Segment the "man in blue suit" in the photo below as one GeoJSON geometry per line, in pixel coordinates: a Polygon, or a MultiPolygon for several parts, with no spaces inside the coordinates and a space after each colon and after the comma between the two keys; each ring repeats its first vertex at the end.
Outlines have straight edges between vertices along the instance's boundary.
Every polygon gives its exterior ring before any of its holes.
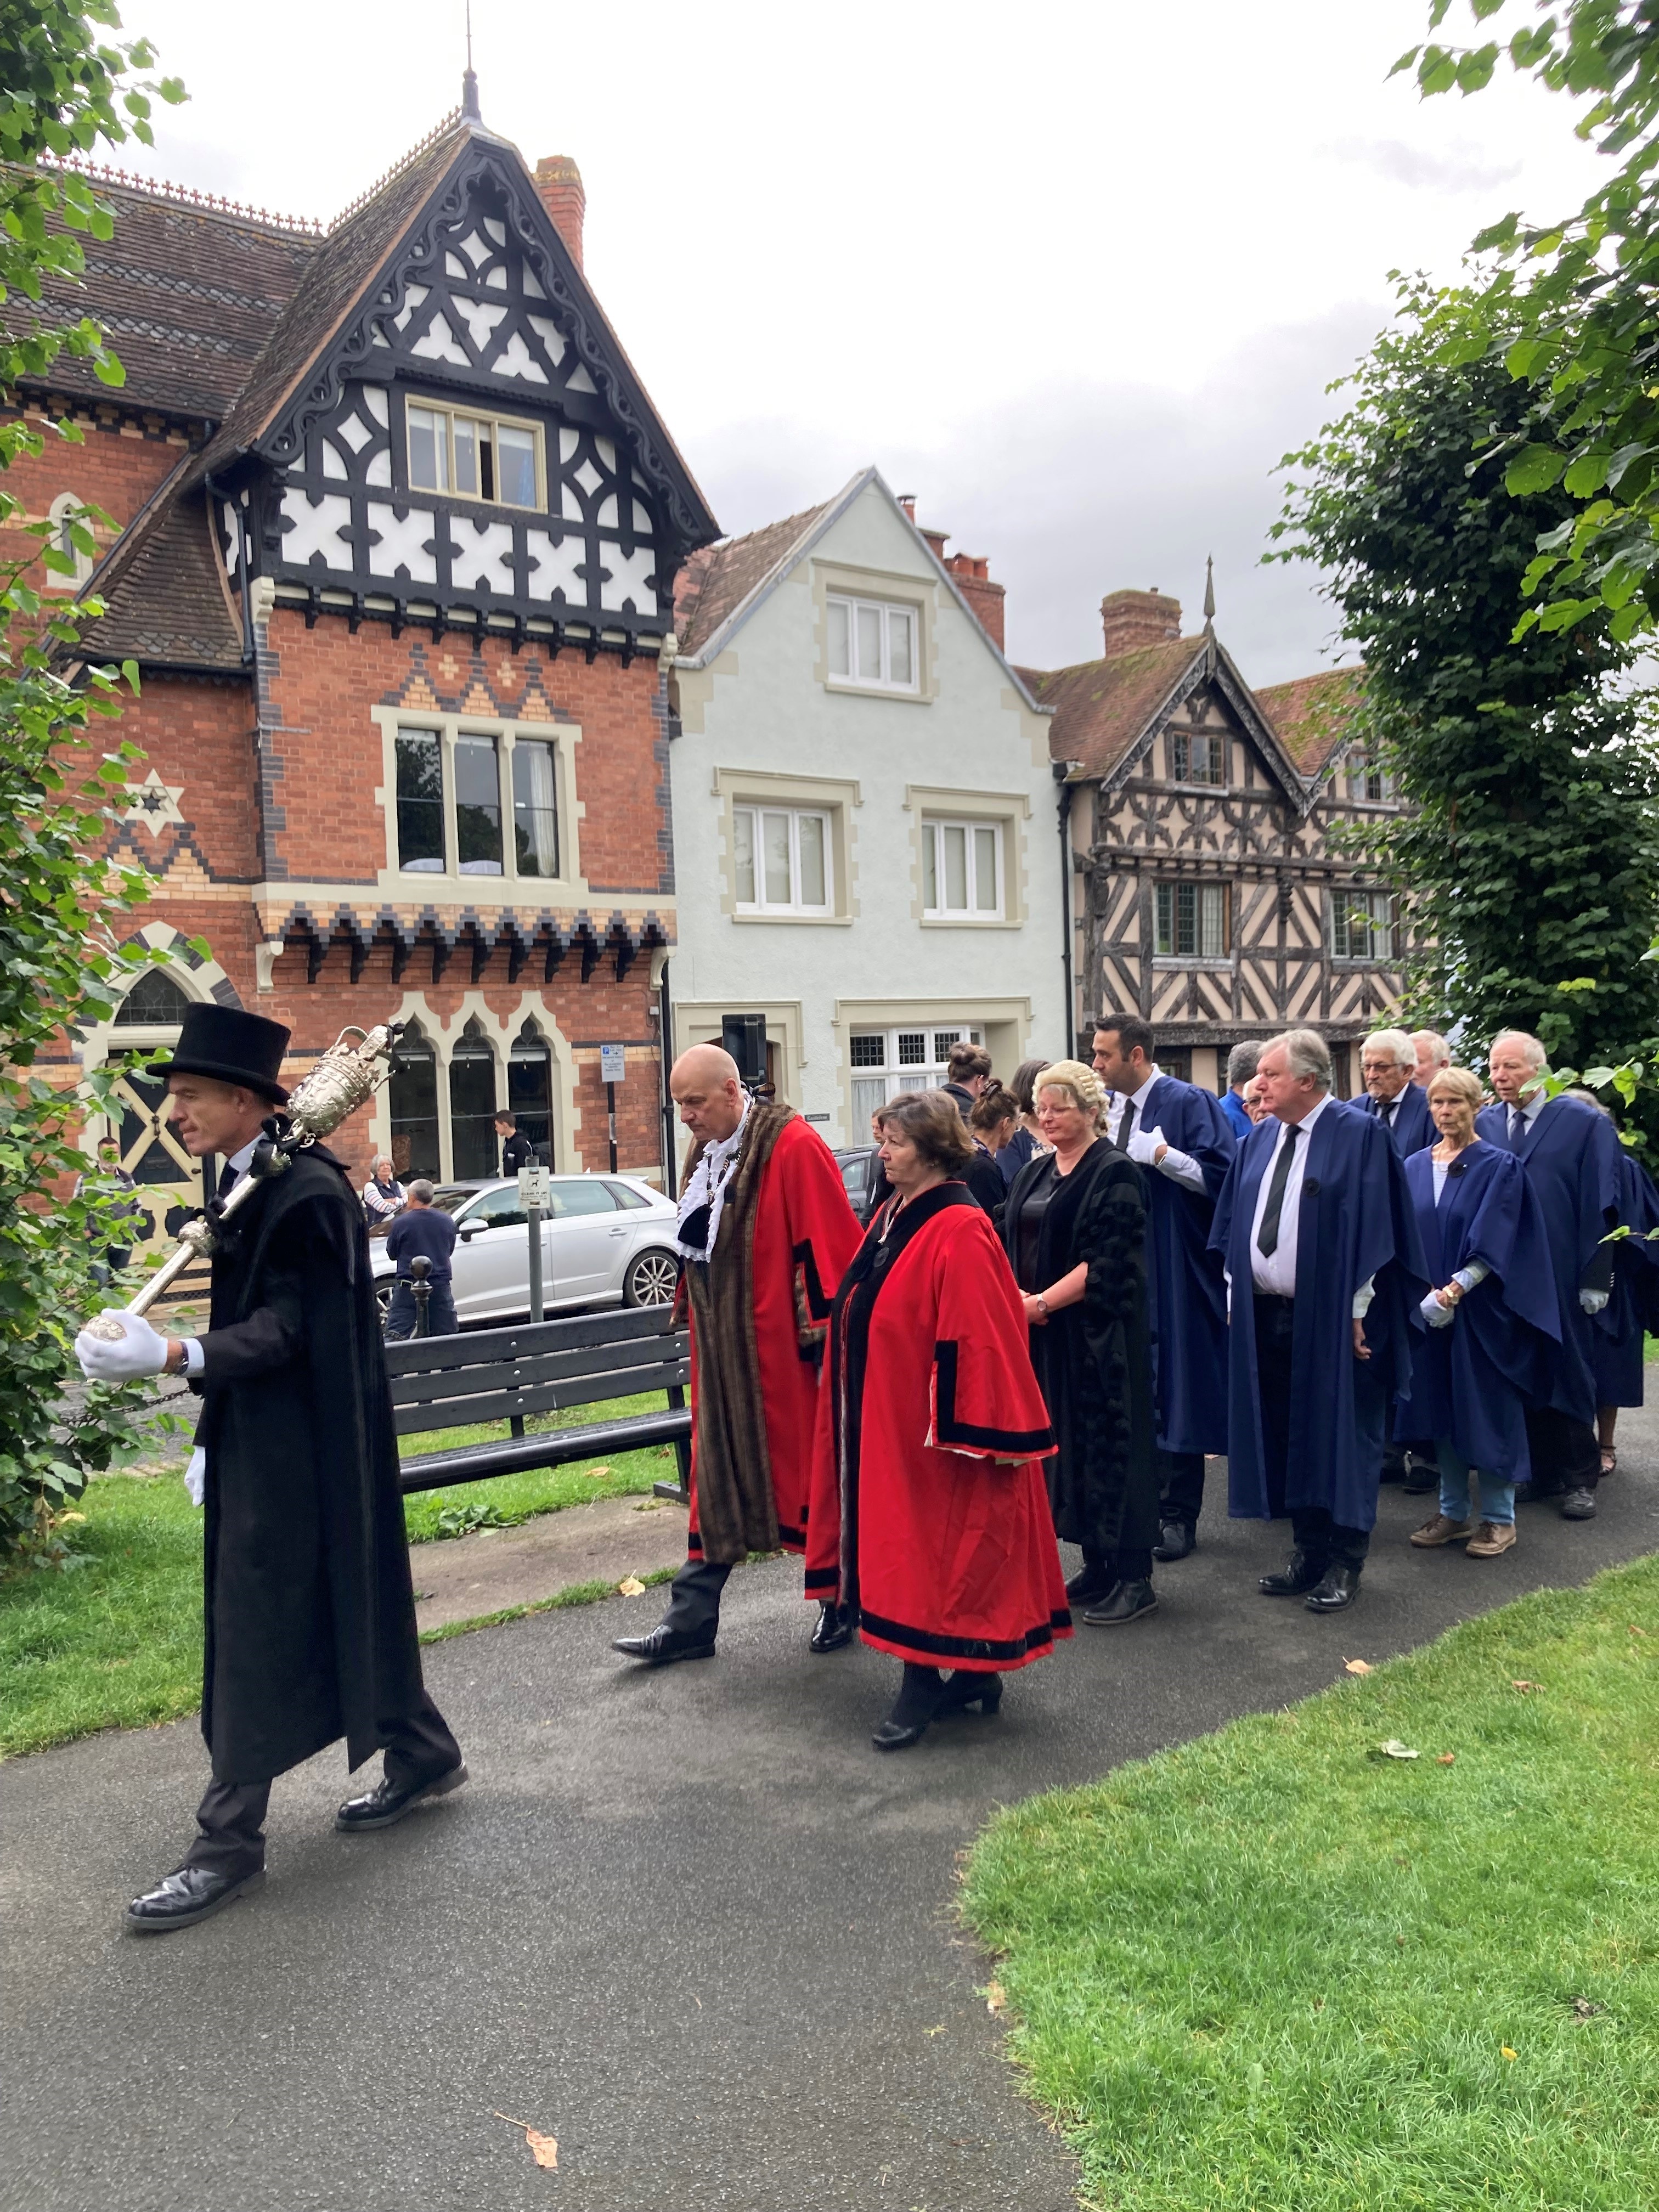
{"type": "Polygon", "coordinates": [[[1543,1213],[1561,1321],[1560,1356],[1553,1360],[1549,1403],[1527,1413],[1533,1496],[1560,1495],[1560,1512],[1569,1519],[1587,1519],[1595,1515],[1600,1455],[1596,1431],[1596,1340],[1613,1338],[1617,1317],[1608,1311],[1616,1248],[1603,1241],[1620,1218],[1620,1146],[1611,1119],[1588,1103],[1566,1096],[1547,1100],[1540,1081],[1547,1058],[1540,1039],[1522,1031],[1502,1031],[1492,1042],[1488,1066],[1496,1102],[1475,1117],[1480,1136],[1519,1156],[1543,1213]]]}
{"type": "Polygon", "coordinates": [[[1398,1154],[1403,1158],[1434,1142],[1437,1133],[1429,1112],[1427,1091],[1413,1080],[1419,1054],[1413,1038],[1398,1029],[1386,1029],[1367,1036],[1361,1048],[1361,1067],[1366,1096],[1352,1103],[1357,1109],[1374,1115],[1388,1129],[1398,1154]]]}
{"type": "Polygon", "coordinates": [[[1147,1192],[1147,1246],[1155,1338],[1157,1430],[1161,1535],[1152,1556],[1168,1563],[1192,1552],[1203,1495],[1206,1455],[1224,1454],[1227,1440],[1225,1289],[1219,1258],[1208,1249],[1215,1203],[1237,1146],[1218,1100],[1199,1086],[1163,1074],[1153,1063],[1154,1032],[1140,1017],[1107,1013],[1095,1024],[1092,1066],[1115,1097],[1112,1138],[1144,1170],[1147,1192]]]}

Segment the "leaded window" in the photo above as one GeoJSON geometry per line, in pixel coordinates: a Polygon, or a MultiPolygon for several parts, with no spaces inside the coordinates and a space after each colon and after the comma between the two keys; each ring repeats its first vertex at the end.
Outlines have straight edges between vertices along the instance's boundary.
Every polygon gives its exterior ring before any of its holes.
{"type": "Polygon", "coordinates": [[[1177,782],[1216,787],[1225,782],[1225,740],[1220,733],[1200,732],[1172,732],[1170,739],[1172,780],[1177,782]]]}
{"type": "Polygon", "coordinates": [[[1338,890],[1331,895],[1331,951],[1333,959],[1369,963],[1386,963],[1395,957],[1396,927],[1393,894],[1378,890],[1338,890]]]}
{"type": "Polygon", "coordinates": [[[1227,887],[1220,884],[1184,882],[1156,885],[1156,952],[1158,957],[1188,959],[1220,960],[1229,957],[1227,887]]]}

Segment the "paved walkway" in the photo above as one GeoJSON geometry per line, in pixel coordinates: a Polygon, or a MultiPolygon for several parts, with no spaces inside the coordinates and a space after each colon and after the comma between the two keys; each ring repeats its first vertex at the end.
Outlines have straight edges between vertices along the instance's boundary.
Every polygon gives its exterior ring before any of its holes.
{"type": "Polygon", "coordinates": [[[1547,1507],[1528,1510],[1517,1553],[1490,1566],[1403,1547],[1422,1504],[1390,1490],[1360,1606],[1333,1622],[1254,1595],[1252,1577],[1283,1557],[1278,1531],[1215,1521],[1198,1556],[1161,1575],[1161,1613],[1124,1633],[1094,1632],[1011,1683],[1000,1720],[942,1724],[915,1753],[882,1759],[866,1740],[892,1693],[894,1663],[863,1651],[812,1660],[793,1566],[772,1562],[735,1577],[716,1662],[641,1674],[610,1654],[610,1636],[657,1617],[659,1595],[538,1616],[432,1648],[428,1676],[464,1741],[476,1780],[459,1796],[379,1838],[337,1838],[327,1823],[344,1783],[337,1751],[280,1782],[274,1798],[269,1887],[193,1933],[141,1943],[117,1932],[124,1899],[173,1862],[205,1768],[192,1725],[100,1738],[0,1769],[0,1971],[8,2031],[0,2206],[27,2212],[455,2212],[567,2205],[587,2212],[1064,2212],[1074,2201],[1064,2151],[1018,2097],[977,1987],[988,1970],[952,1923],[953,1858],[996,1805],[1300,1696],[1338,1679],[1345,1656],[1382,1659],[1492,1602],[1659,1547],[1659,1421],[1627,1416],[1626,1458],[1595,1523],[1569,1528],[1547,1507]],[[558,2137],[559,2172],[541,2172],[498,2110],[558,2137]]]}

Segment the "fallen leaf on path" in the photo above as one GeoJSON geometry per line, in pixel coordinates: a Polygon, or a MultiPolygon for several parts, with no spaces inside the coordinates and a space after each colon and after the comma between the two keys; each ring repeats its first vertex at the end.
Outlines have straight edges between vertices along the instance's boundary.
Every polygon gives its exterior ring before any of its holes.
{"type": "Polygon", "coordinates": [[[1416,1759],[1419,1755],[1416,1750],[1409,1747],[1398,1739],[1389,1739],[1377,1747],[1382,1754],[1387,1757],[1398,1759],[1416,1759]]]}
{"type": "Polygon", "coordinates": [[[526,2145],[538,2166],[555,2171],[557,2166],[557,2140],[538,2130],[528,2124],[492,2109],[492,2115],[524,2131],[526,2145]]]}
{"type": "Polygon", "coordinates": [[[945,2032],[945,2024],[931,2027],[925,2032],[926,2035],[930,2039],[939,2036],[945,2032]]]}
{"type": "Polygon", "coordinates": [[[1508,2061],[1515,2061],[1519,2055],[1516,2050],[1506,2045],[1500,2045],[1501,2055],[1508,2061]]]}
{"type": "Polygon", "coordinates": [[[630,1575],[617,1583],[618,1593],[626,1596],[633,1596],[643,1594],[647,1585],[636,1576],[630,1575]]]}
{"type": "Polygon", "coordinates": [[[589,1478],[597,1480],[607,1477],[611,1474],[612,1469],[607,1465],[600,1465],[587,1469],[586,1473],[589,1478]]]}
{"type": "Polygon", "coordinates": [[[1374,1671],[1373,1664],[1359,1658],[1347,1658],[1344,1662],[1346,1671],[1352,1674],[1359,1675],[1366,1675],[1374,1671]]]}
{"type": "Polygon", "coordinates": [[[1539,1689],[1542,1686],[1535,1681],[1523,1679],[1512,1679],[1512,1685],[1518,1692],[1528,1692],[1539,1689]]]}
{"type": "Polygon", "coordinates": [[[1006,2002],[1005,1990],[1000,1982],[993,1980],[986,1989],[987,2011],[994,2015],[1005,2009],[1006,2002]]]}
{"type": "Polygon", "coordinates": [[[665,1509],[665,1501],[654,1498],[634,1504],[632,1510],[636,1513],[652,1513],[665,1509]]]}
{"type": "Polygon", "coordinates": [[[1436,1763],[1446,1765],[1455,1763],[1456,1753],[1449,1752],[1437,1756],[1436,1763]]]}

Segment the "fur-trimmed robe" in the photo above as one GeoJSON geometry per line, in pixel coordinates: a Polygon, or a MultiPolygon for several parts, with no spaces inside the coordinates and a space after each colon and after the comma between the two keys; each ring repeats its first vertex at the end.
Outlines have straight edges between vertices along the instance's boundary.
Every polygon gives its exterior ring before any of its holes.
{"type": "Polygon", "coordinates": [[[688,1260],[683,1280],[691,1331],[693,1437],[689,1553],[715,1564],[737,1564],[751,1551],[804,1548],[820,1365],[831,1299],[861,1236],[834,1157],[817,1132],[786,1105],[756,1103],[750,1106],[737,1164],[726,1186],[714,1251],[708,1262],[688,1260]]]}
{"type": "Polygon", "coordinates": [[[805,1595],[847,1606],[866,1643],[913,1663],[985,1671],[1017,1668],[1044,1655],[1072,1629],[1057,1548],[1038,1460],[1054,1443],[1025,1346],[1027,1330],[1012,1276],[989,1220],[963,1183],[951,1181],[876,1218],[845,1275],[833,1310],[825,1383],[820,1400],[805,1595]]]}
{"type": "Polygon", "coordinates": [[[1066,1176],[1059,1176],[1053,1153],[1029,1161],[1010,1191],[1003,1227],[1005,1245],[1018,1275],[1021,1214],[1041,1188],[1054,1186],[1043,1214],[1035,1280],[1019,1285],[1031,1295],[1049,1288],[1082,1261],[1088,1267],[1083,1299],[1029,1332],[1030,1354],[1058,1442],[1058,1454],[1044,1464],[1058,1535],[1101,1559],[1122,1548],[1147,1548],[1158,1541],[1159,1489],[1154,1443],[1155,1419],[1146,1268],[1146,1202],[1141,1172],[1108,1138],[1101,1137],[1066,1176]]]}

